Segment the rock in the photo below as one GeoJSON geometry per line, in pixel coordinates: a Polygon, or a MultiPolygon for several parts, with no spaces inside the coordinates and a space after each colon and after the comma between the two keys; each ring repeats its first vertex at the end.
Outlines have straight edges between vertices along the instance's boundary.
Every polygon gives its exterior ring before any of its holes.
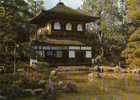
{"type": "Polygon", "coordinates": [[[26,89],[23,91],[29,95],[35,95],[43,93],[44,90],[41,88],[36,89],[32,90],[34,89],[26,89]]]}
{"type": "Polygon", "coordinates": [[[5,96],[1,96],[0,94],[0,100],[6,100],[6,97],[5,96]]]}
{"type": "Polygon", "coordinates": [[[58,84],[59,88],[62,90],[66,89],[65,88],[65,85],[63,81],[59,81],[58,84]]]}
{"type": "Polygon", "coordinates": [[[24,72],[24,69],[20,68],[16,70],[18,71],[16,72],[24,72]]]}
{"type": "Polygon", "coordinates": [[[29,95],[33,95],[33,90],[31,89],[24,89],[24,91],[23,92],[29,95]]]}
{"type": "Polygon", "coordinates": [[[66,90],[65,88],[66,92],[77,92],[77,86],[75,82],[74,81],[70,81],[67,83],[66,90]]]}
{"type": "Polygon", "coordinates": [[[41,80],[37,83],[40,85],[41,84],[45,84],[45,80],[41,80]]]}
{"type": "Polygon", "coordinates": [[[24,89],[24,92],[32,92],[32,89],[24,89]]]}
{"type": "Polygon", "coordinates": [[[34,89],[32,92],[33,95],[37,95],[42,94],[44,90],[41,88],[37,88],[39,89],[34,89]]]}
{"type": "Polygon", "coordinates": [[[44,80],[40,80],[38,83],[39,87],[44,89],[45,87],[45,85],[46,81],[44,80]]]}

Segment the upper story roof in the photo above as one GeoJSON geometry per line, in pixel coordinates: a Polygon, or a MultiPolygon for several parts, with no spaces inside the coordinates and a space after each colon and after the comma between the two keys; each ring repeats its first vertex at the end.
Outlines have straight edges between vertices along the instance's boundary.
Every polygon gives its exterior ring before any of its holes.
{"type": "Polygon", "coordinates": [[[49,10],[42,10],[41,13],[33,18],[32,17],[31,23],[36,24],[38,24],[43,23],[50,20],[63,20],[74,21],[87,22],[91,22],[96,20],[97,19],[99,18],[97,17],[90,16],[76,10],[71,8],[64,5],[65,4],[61,2],[59,3],[53,8],[49,10]]]}

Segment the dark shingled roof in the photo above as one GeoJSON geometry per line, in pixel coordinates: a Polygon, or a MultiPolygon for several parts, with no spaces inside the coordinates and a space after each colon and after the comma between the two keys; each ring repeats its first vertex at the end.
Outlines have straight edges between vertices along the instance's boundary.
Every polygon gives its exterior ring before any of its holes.
{"type": "Polygon", "coordinates": [[[76,40],[71,40],[63,39],[59,39],[47,38],[46,40],[40,41],[34,41],[33,44],[37,44],[38,43],[43,44],[47,45],[45,44],[50,45],[71,45],[75,46],[80,45],[81,46],[86,45],[80,41],[76,40]]]}
{"type": "Polygon", "coordinates": [[[44,20],[46,21],[51,20],[55,19],[54,20],[60,19],[58,20],[69,20],[76,21],[87,22],[91,22],[96,20],[97,19],[99,18],[97,17],[95,17],[87,15],[76,10],[66,6],[61,2],[59,3],[53,8],[49,10],[44,10],[38,15],[34,17],[31,21],[31,23],[37,24],[41,22],[44,22],[44,20]]]}
{"type": "Polygon", "coordinates": [[[62,45],[85,45],[83,43],[77,40],[70,40],[62,39],[64,40],[60,39],[62,40],[58,39],[60,40],[56,39],[47,39],[46,43],[47,42],[49,44],[62,45]]]}

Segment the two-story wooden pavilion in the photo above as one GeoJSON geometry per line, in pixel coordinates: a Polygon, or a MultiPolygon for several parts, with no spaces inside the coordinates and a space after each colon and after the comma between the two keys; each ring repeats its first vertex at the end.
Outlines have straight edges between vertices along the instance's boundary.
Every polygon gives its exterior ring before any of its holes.
{"type": "Polygon", "coordinates": [[[44,10],[38,15],[34,17],[31,21],[32,24],[36,24],[37,25],[37,29],[35,33],[35,38],[32,44],[35,50],[48,62],[52,65],[58,65],[56,66],[67,65],[75,65],[79,66],[82,65],[86,65],[90,66],[92,64],[92,60],[91,62],[93,52],[92,51],[92,47],[87,44],[83,43],[82,40],[85,39],[86,29],[86,23],[93,22],[98,18],[96,17],[92,17],[77,11],[64,5],[64,3],[60,2],[53,8],[49,10],[44,10]]]}

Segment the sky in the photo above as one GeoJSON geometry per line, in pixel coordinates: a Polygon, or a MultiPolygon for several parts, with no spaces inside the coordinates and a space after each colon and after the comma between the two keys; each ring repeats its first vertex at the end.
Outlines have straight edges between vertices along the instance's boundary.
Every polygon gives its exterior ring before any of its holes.
{"type": "MultiPolygon", "coordinates": [[[[82,4],[82,0],[61,0],[64,4],[75,9],[79,8],[82,4]]],[[[45,2],[45,8],[48,9],[49,9],[55,6],[60,0],[44,0],[45,2]]]]}

